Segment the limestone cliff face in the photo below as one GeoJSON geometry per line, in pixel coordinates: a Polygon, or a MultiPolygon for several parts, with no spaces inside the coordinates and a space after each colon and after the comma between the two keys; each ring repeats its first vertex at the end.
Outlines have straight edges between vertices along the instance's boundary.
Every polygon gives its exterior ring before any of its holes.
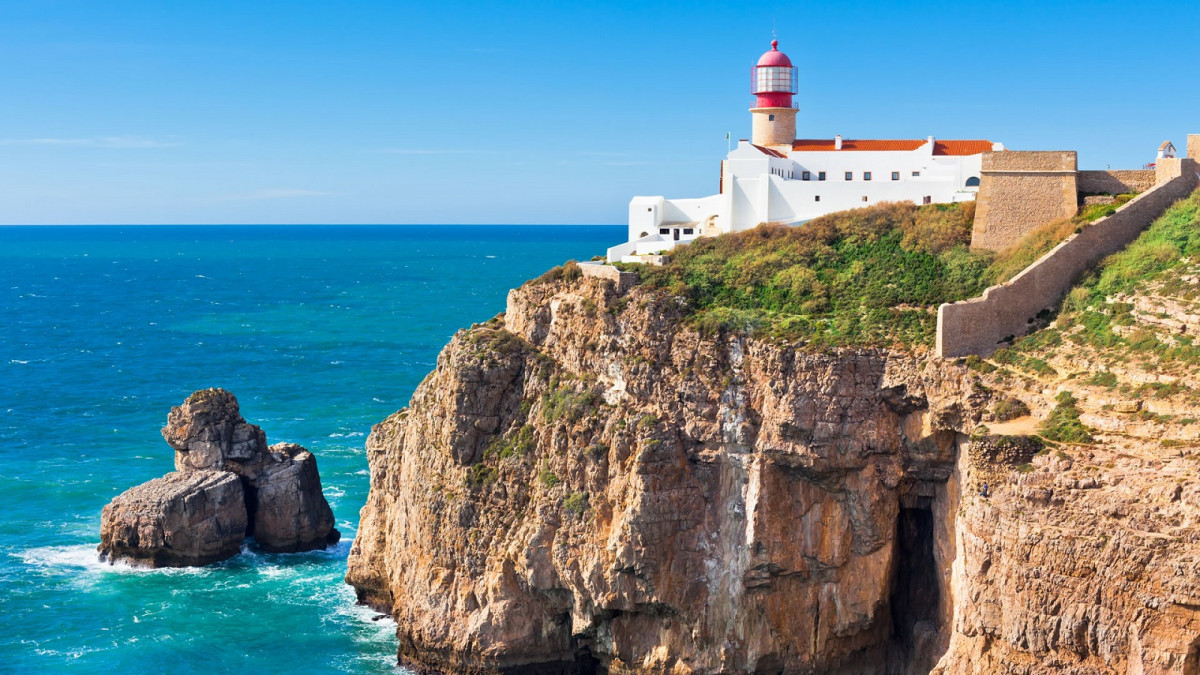
{"type": "Polygon", "coordinates": [[[962,365],[886,350],[848,349],[819,352],[737,336],[702,336],[686,325],[676,300],[638,287],[619,297],[610,281],[583,279],[529,284],[510,293],[506,314],[455,336],[407,407],[375,427],[367,442],[372,485],[346,576],[363,601],[392,614],[397,621],[402,662],[438,672],[876,673],[1001,671],[1030,673],[1051,662],[1086,673],[1099,664],[1128,665],[1098,652],[1099,642],[1127,655],[1133,621],[1141,640],[1178,646],[1189,631],[1200,636],[1200,613],[1185,587],[1198,581],[1195,540],[1184,554],[1113,548],[1106,558],[1066,534],[1039,534],[1026,525],[1032,511],[1062,508],[1061,502],[1027,500],[1009,509],[1011,495],[1035,489],[1004,454],[972,451],[971,433],[999,393],[962,365]],[[1120,563],[1123,551],[1160,557],[1158,565],[1120,563]],[[991,500],[976,495],[983,475],[994,481],[991,500]],[[1093,581],[1076,584],[1085,568],[1093,581]]]}

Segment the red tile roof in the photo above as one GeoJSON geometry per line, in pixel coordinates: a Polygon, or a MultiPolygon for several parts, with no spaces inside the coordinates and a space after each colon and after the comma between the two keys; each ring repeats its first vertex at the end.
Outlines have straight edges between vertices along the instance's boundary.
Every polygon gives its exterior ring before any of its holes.
{"type": "Polygon", "coordinates": [[[982,140],[958,140],[936,141],[935,139],[934,155],[951,155],[956,156],[980,154],[980,153],[992,151],[993,145],[992,141],[982,140]]]}
{"type": "Polygon", "coordinates": [[[770,148],[752,144],[754,147],[765,154],[778,158],[786,158],[786,155],[770,148]]]}
{"type": "MultiPolygon", "coordinates": [[[[867,140],[843,139],[841,151],[913,151],[926,144],[927,140],[867,140]]],[[[933,155],[972,155],[992,150],[992,142],[985,140],[935,140],[933,155]]],[[[796,139],[792,146],[793,151],[811,152],[816,151],[835,151],[835,139],[796,139]]]]}

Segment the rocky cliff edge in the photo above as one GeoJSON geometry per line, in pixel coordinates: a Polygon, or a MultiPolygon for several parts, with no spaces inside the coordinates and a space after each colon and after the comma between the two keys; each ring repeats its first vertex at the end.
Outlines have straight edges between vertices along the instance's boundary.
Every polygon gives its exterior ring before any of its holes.
{"type": "Polygon", "coordinates": [[[1200,666],[1200,610],[1196,482],[1167,495],[1178,530],[1165,539],[1137,526],[1163,509],[1148,483],[1142,499],[1120,493],[1122,520],[1079,518],[1078,494],[1111,488],[1101,480],[1045,487],[1064,461],[1036,445],[983,435],[979,423],[1006,395],[999,384],[960,364],[893,349],[820,350],[735,335],[702,335],[691,328],[676,298],[639,287],[619,296],[611,281],[562,278],[529,283],[510,293],[506,314],[455,335],[406,407],[375,427],[367,441],[372,484],[346,574],[361,600],[396,617],[401,661],[422,671],[464,673],[616,673],[1195,672],[1200,666]],[[1059,522],[1090,523],[1091,532],[1052,527],[1059,522]]]}

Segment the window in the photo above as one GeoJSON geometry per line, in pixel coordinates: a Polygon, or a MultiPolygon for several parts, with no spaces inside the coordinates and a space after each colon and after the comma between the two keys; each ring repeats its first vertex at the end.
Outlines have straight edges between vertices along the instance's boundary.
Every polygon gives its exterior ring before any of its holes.
{"type": "Polygon", "coordinates": [[[896,181],[900,180],[900,172],[896,171],[895,171],[891,173],[891,180],[896,181]]]}
{"type": "Polygon", "coordinates": [[[969,177],[966,182],[966,187],[978,187],[980,184],[980,178],[976,177],[969,177]]]}
{"type": "Polygon", "coordinates": [[[683,230],[683,234],[686,235],[692,235],[694,231],[693,228],[684,228],[683,230]]]}
{"type": "Polygon", "coordinates": [[[864,202],[868,202],[868,196],[863,195],[862,200],[864,202]]]}
{"type": "Polygon", "coordinates": [[[826,172],[823,171],[818,173],[818,181],[825,181],[826,179],[826,172]]]}
{"type": "Polygon", "coordinates": [[[667,235],[671,233],[669,228],[660,228],[659,230],[659,234],[663,235],[667,235]]]}
{"type": "Polygon", "coordinates": [[[918,171],[913,171],[912,173],[912,177],[920,177],[920,172],[918,171]]]}
{"type": "Polygon", "coordinates": [[[871,172],[864,172],[864,178],[863,176],[864,181],[869,181],[873,178],[871,172]]]}
{"type": "Polygon", "coordinates": [[[768,117],[768,121],[774,121],[775,119],[775,115],[773,114],[769,114],[768,117]]]}
{"type": "Polygon", "coordinates": [[[818,202],[820,201],[820,196],[818,195],[815,196],[815,201],[818,202]]]}
{"type": "Polygon", "coordinates": [[[653,210],[652,207],[648,207],[647,210],[649,212],[651,212],[653,210]]]}
{"type": "Polygon", "coordinates": [[[932,199],[931,196],[925,196],[923,199],[923,204],[927,205],[932,203],[932,199]]]}
{"type": "Polygon", "coordinates": [[[811,180],[810,179],[810,172],[806,171],[802,173],[802,180],[807,181],[811,180]]]}
{"type": "Polygon", "coordinates": [[[845,180],[848,181],[852,181],[853,179],[853,172],[848,171],[846,172],[845,173],[845,180]]]}

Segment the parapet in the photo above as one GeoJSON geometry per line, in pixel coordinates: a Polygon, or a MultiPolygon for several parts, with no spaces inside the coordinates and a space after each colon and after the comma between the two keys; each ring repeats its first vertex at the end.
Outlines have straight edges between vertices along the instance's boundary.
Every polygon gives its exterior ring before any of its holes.
{"type": "Polygon", "coordinates": [[[1194,160],[1200,161],[1200,134],[1189,134],[1187,137],[1187,157],[1194,160]]]}
{"type": "Polygon", "coordinates": [[[1077,153],[1073,151],[1004,151],[982,153],[982,171],[987,172],[1008,172],[1031,173],[1064,172],[1077,172],[1077,153]]]}

